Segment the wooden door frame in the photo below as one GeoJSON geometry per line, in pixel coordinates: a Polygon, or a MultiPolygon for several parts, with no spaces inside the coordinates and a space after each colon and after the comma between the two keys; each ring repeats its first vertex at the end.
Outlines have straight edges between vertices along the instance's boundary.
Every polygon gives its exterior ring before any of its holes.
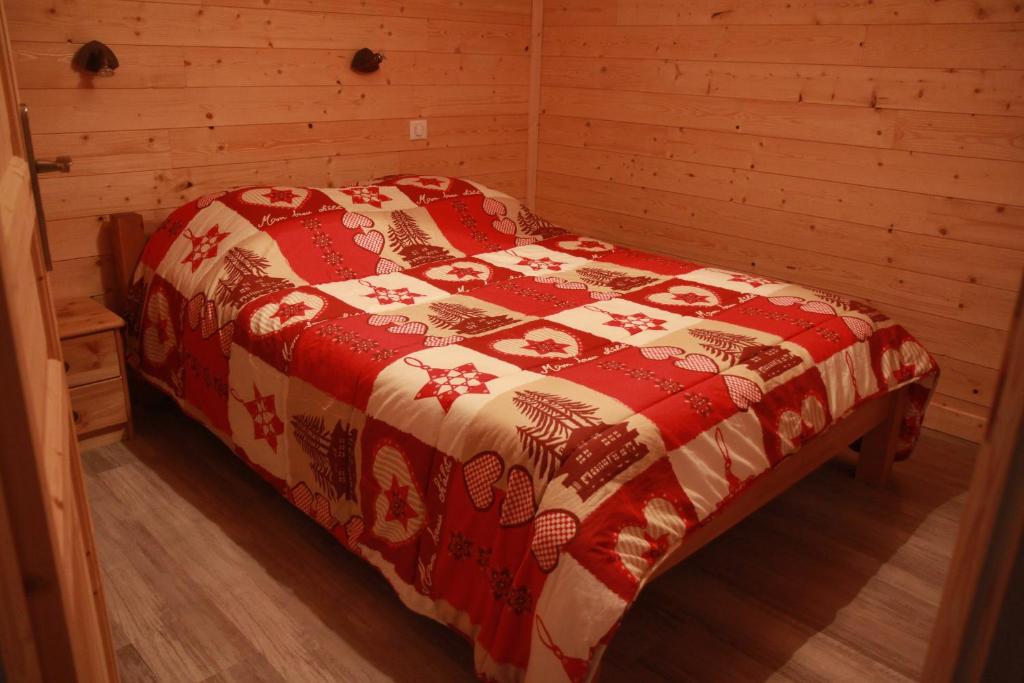
{"type": "Polygon", "coordinates": [[[1024,390],[1024,290],[1020,290],[999,380],[997,395],[984,440],[979,449],[958,537],[925,664],[923,681],[1021,680],[1024,673],[1024,655],[1015,649],[1013,633],[1020,634],[1024,628],[1024,588],[1020,581],[1024,568],[1024,390]]]}
{"type": "Polygon", "coordinates": [[[0,369],[0,380],[7,398],[0,413],[0,641],[3,671],[12,682],[113,683],[119,679],[96,557],[92,526],[84,489],[78,445],[74,435],[58,330],[45,267],[25,146],[19,121],[18,90],[9,40],[5,8],[0,3],[0,93],[4,99],[0,117],[0,175],[0,369]]]}

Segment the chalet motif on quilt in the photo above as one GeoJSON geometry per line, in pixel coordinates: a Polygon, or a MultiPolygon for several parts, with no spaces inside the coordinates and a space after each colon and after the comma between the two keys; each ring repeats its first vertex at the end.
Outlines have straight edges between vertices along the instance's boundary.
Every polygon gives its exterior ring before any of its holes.
{"type": "Polygon", "coordinates": [[[131,356],[143,374],[201,420],[286,497],[383,574],[408,606],[458,630],[474,641],[476,670],[483,680],[582,681],[589,676],[625,611],[655,568],[696,528],[744,492],[745,486],[865,401],[908,384],[913,385],[901,435],[903,456],[912,448],[937,367],[927,352],[903,329],[871,308],[821,291],[648,254],[558,229],[504,194],[458,178],[404,175],[350,188],[249,187],[203,197],[176,210],[150,239],[135,277],[131,356]]]}

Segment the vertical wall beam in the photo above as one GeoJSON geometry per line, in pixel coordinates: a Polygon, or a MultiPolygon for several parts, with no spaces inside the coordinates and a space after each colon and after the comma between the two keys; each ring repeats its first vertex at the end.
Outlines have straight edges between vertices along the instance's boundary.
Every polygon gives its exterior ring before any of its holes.
{"type": "Polygon", "coordinates": [[[541,101],[541,78],[543,27],[543,0],[533,0],[531,20],[528,125],[527,174],[526,183],[527,192],[526,203],[532,209],[535,203],[536,193],[538,151],[539,137],[539,121],[541,101]]]}

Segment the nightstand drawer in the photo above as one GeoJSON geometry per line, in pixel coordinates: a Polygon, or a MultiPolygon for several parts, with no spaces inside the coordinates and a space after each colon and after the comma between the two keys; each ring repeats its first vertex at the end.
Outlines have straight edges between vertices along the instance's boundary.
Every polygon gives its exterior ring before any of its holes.
{"type": "Polygon", "coordinates": [[[125,423],[128,419],[123,380],[119,377],[72,388],[70,394],[76,433],[85,434],[125,423]]]}
{"type": "Polygon", "coordinates": [[[115,332],[107,331],[63,340],[62,343],[68,387],[74,387],[107,379],[115,378],[120,375],[120,371],[115,332]]]}

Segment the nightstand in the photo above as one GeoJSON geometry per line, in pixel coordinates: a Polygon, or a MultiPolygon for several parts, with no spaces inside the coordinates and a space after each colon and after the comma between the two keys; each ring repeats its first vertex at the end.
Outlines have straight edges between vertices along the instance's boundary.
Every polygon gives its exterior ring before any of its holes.
{"type": "Polygon", "coordinates": [[[131,436],[132,430],[122,331],[125,323],[123,319],[93,299],[83,298],[56,304],[56,313],[76,433],[82,450],[115,442],[131,436]]]}

